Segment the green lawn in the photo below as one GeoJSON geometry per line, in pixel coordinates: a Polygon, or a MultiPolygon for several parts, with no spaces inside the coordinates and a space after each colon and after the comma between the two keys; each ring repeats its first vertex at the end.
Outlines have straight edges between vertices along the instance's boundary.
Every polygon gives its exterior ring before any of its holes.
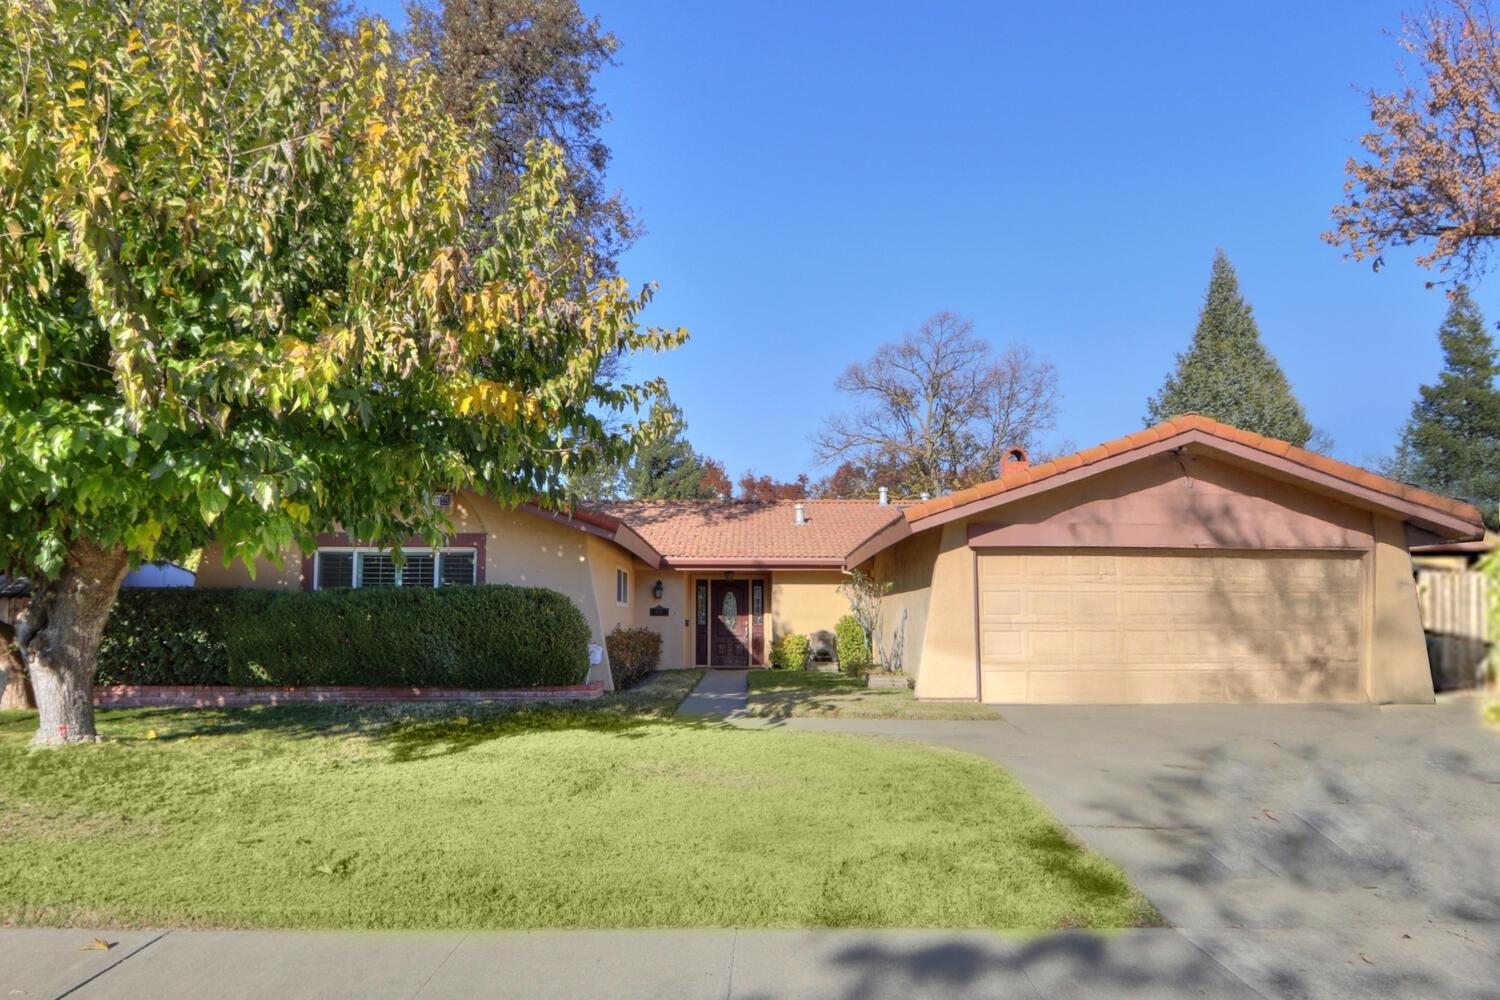
{"type": "Polygon", "coordinates": [[[863,678],[844,674],[807,671],[762,670],[750,672],[748,712],[753,715],[777,718],[796,717],[955,720],[998,719],[1001,714],[992,707],[972,702],[918,701],[909,689],[870,689],[863,678]]]}
{"type": "Polygon", "coordinates": [[[0,924],[263,927],[470,928],[713,926],[1113,927],[1153,921],[1155,914],[1112,863],[1080,850],[1031,795],[991,763],[955,752],[853,737],[684,723],[669,717],[699,672],[676,672],[656,677],[646,689],[580,706],[349,709],[313,707],[211,711],[130,710],[101,713],[103,744],[50,751],[27,750],[34,714],[0,713],[0,837],[7,873],[0,880],[0,924]]]}

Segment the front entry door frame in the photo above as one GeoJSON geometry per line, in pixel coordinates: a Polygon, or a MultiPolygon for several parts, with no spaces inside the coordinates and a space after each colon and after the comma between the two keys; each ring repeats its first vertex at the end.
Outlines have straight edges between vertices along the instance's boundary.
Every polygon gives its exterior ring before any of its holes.
{"type": "Polygon", "coordinates": [[[766,614],[769,592],[768,580],[760,577],[737,578],[727,573],[724,578],[698,578],[694,584],[696,621],[694,631],[694,662],[700,666],[732,668],[749,668],[765,666],[766,614]],[[732,629],[727,628],[725,596],[734,595],[734,620],[732,629]]]}

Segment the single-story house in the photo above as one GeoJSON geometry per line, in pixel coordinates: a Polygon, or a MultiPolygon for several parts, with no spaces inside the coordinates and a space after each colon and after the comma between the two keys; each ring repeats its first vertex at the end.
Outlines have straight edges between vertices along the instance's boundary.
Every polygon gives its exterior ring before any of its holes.
{"type": "Polygon", "coordinates": [[[316,587],[501,582],[549,586],[574,599],[600,639],[618,624],[659,630],[665,667],[763,667],[776,636],[829,629],[849,607],[837,590],[846,573],[859,567],[889,585],[882,638],[916,682],[917,697],[1008,703],[1303,701],[1429,702],[1434,698],[1409,555],[1411,547],[1483,537],[1474,507],[1278,441],[1190,415],[1033,467],[1018,448],[994,481],[922,502],[871,500],[613,502],[563,515],[531,506],[508,510],[469,492],[446,497],[457,530],[438,553],[414,544],[399,580],[389,557],[337,534],[323,537],[315,555],[260,565],[255,578],[206,551],[197,585],[316,587]]]}

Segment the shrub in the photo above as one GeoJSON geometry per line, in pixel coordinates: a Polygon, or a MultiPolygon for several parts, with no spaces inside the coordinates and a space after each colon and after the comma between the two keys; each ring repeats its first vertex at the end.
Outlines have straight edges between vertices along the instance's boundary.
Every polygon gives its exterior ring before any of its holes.
{"type": "Polygon", "coordinates": [[[661,635],[652,629],[640,627],[627,629],[617,625],[605,639],[615,689],[620,690],[633,686],[658,667],[660,663],[662,643],[661,635]]]}
{"type": "Polygon", "coordinates": [[[866,632],[853,615],[845,615],[839,619],[835,626],[835,643],[840,669],[850,673],[861,673],[868,669],[871,661],[869,640],[866,632]]]}
{"type": "Polygon", "coordinates": [[[774,668],[785,670],[804,670],[807,662],[810,648],[810,641],[807,636],[798,634],[789,634],[778,637],[773,644],[771,654],[771,663],[774,668]]]}
{"type": "Polygon", "coordinates": [[[436,686],[463,688],[514,688],[581,683],[587,677],[589,628],[581,613],[566,597],[548,589],[492,585],[433,589],[404,588],[307,592],[263,590],[124,590],[106,628],[99,656],[99,683],[167,684],[436,686]]]}
{"type": "Polygon", "coordinates": [[[228,637],[237,602],[246,591],[174,588],[157,590],[131,589],[120,591],[100,642],[96,680],[101,684],[139,684],[182,685],[225,683],[229,676],[228,637]]]}

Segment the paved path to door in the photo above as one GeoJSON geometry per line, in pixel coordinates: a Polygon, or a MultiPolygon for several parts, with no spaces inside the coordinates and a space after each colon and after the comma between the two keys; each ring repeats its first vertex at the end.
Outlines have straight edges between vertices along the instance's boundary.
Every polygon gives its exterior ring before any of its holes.
{"type": "Polygon", "coordinates": [[[1001,722],[934,722],[791,720],[790,727],[892,736],[939,743],[992,758],[1017,776],[1090,846],[1120,863],[1184,938],[1261,997],[1314,998],[1383,997],[1500,999],[1500,730],[1482,725],[1477,701],[1461,699],[1423,707],[1316,706],[1008,707],[1001,722]]]}
{"type": "Polygon", "coordinates": [[[678,708],[677,717],[683,717],[728,720],[743,716],[746,710],[748,694],[748,670],[709,669],[700,682],[678,708]]]}

